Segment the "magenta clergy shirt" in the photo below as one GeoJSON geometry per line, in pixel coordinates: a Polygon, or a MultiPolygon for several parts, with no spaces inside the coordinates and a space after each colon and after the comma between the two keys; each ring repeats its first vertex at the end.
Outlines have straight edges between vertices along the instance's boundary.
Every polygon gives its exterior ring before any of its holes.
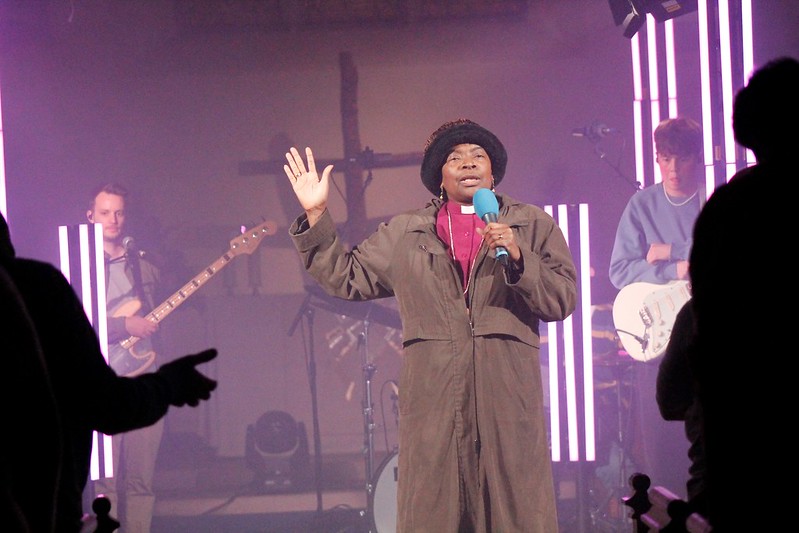
{"type": "Polygon", "coordinates": [[[484,229],[485,223],[476,216],[473,206],[460,206],[448,201],[439,211],[437,216],[436,227],[437,234],[448,246],[452,257],[460,266],[462,285],[466,294],[468,287],[468,282],[472,267],[482,242],[482,237],[475,229],[479,227],[484,229]]]}

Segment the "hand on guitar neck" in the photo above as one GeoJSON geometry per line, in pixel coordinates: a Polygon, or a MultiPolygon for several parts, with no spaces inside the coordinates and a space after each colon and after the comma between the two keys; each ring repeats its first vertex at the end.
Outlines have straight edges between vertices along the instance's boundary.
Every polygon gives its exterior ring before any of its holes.
{"type": "Polygon", "coordinates": [[[138,332],[128,329],[131,336],[109,347],[109,364],[119,375],[134,376],[143,372],[155,362],[156,353],[147,346],[143,348],[137,344],[147,332],[154,333],[162,320],[194,294],[237,256],[243,254],[251,254],[266,237],[275,233],[276,227],[273,222],[266,221],[257,226],[242,232],[242,234],[231,240],[229,250],[201,271],[197,275],[144,317],[136,315],[142,306],[138,300],[128,302],[115,311],[113,316],[126,316],[126,327],[130,326],[134,328],[140,328],[138,332]]]}

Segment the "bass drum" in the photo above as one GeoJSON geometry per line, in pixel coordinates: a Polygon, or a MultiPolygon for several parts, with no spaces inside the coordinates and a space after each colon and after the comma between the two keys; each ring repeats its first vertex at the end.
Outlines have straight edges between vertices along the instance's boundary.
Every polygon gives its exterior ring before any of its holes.
{"type": "Polygon", "coordinates": [[[372,533],[397,533],[397,491],[398,469],[398,452],[394,451],[385,458],[376,472],[370,504],[372,519],[372,533]]]}

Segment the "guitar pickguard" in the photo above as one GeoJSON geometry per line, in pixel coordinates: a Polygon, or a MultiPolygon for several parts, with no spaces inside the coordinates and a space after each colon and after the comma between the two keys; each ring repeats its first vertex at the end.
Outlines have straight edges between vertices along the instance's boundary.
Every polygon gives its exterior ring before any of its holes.
{"type": "Polygon", "coordinates": [[[663,354],[667,347],[676,316],[684,304],[691,298],[690,287],[688,281],[674,281],[666,284],[658,284],[642,282],[633,283],[621,289],[613,304],[613,318],[616,331],[623,346],[633,359],[644,362],[652,360],[663,354]]]}
{"type": "Polygon", "coordinates": [[[132,377],[143,373],[155,362],[156,356],[156,352],[150,349],[141,350],[144,346],[133,347],[126,349],[117,343],[113,347],[109,347],[109,364],[117,374],[128,377],[132,377]]]}

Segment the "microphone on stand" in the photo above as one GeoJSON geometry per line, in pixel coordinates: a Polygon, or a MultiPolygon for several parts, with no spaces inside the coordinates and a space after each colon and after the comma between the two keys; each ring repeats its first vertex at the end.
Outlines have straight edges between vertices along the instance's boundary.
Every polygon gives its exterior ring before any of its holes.
{"type": "Polygon", "coordinates": [[[144,258],[145,252],[138,249],[134,239],[130,236],[126,236],[122,241],[122,245],[125,251],[125,255],[130,258],[134,257],[138,258],[143,256],[144,258]]]}
{"type": "Polygon", "coordinates": [[[572,135],[576,137],[583,137],[593,142],[597,142],[601,139],[611,134],[619,133],[617,129],[608,127],[607,125],[598,121],[594,121],[591,125],[580,128],[572,129],[572,135]]]}

